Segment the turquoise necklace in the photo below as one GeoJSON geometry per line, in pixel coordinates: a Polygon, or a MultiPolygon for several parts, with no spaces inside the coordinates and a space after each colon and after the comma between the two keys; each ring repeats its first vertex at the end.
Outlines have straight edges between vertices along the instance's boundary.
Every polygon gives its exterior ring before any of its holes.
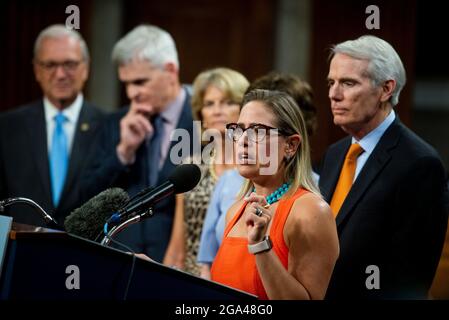
{"type": "MultiPolygon", "coordinates": [[[[287,192],[290,187],[291,183],[289,182],[287,183],[285,183],[272,193],[266,197],[266,200],[270,205],[280,200],[281,197],[287,192]]],[[[251,192],[255,192],[255,188],[253,186],[253,191],[251,192]]]]}

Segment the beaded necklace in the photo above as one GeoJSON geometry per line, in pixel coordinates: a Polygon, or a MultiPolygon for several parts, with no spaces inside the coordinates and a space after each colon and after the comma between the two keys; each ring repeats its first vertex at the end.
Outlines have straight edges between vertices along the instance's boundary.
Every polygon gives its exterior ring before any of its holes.
{"type": "MultiPolygon", "coordinates": [[[[268,203],[270,205],[280,200],[281,197],[287,192],[290,187],[291,183],[289,182],[287,183],[285,183],[272,193],[266,197],[266,200],[268,203]]],[[[253,192],[255,192],[255,188],[253,188],[253,192]]]]}

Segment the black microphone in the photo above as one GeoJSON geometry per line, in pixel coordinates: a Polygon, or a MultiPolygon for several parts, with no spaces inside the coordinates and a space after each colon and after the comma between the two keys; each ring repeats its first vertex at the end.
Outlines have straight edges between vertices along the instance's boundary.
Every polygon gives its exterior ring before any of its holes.
{"type": "Polygon", "coordinates": [[[194,164],[184,164],[176,167],[174,171],[171,174],[167,181],[156,187],[149,189],[140,196],[132,200],[121,208],[116,214],[112,215],[109,221],[112,223],[117,223],[134,216],[142,214],[155,204],[164,198],[174,193],[177,194],[186,192],[191,190],[199,183],[201,176],[201,172],[199,167],[194,164]]]}
{"type": "Polygon", "coordinates": [[[119,188],[112,188],[105,190],[92,198],[80,207],[74,210],[64,221],[64,225],[67,232],[95,241],[98,235],[102,233],[105,221],[110,217],[111,213],[116,212],[126,204],[129,200],[128,194],[123,190],[119,188]]]}

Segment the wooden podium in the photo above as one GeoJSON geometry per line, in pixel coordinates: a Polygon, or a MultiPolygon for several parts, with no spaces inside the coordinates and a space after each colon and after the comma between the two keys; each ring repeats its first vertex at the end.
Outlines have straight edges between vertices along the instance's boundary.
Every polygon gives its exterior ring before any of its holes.
{"type": "Polygon", "coordinates": [[[123,300],[129,279],[131,277],[127,298],[129,300],[143,299],[162,300],[193,300],[200,299],[204,300],[255,299],[252,295],[167,267],[161,264],[136,258],[134,268],[131,276],[133,256],[124,252],[63,232],[54,230],[13,223],[5,246],[3,264],[0,276],[0,300],[33,299],[44,300],[88,300],[92,299],[111,300],[123,300]]]}

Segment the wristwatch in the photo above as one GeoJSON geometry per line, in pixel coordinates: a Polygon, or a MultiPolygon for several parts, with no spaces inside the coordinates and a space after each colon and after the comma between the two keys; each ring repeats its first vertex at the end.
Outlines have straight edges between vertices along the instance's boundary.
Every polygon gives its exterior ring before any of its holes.
{"type": "Polygon", "coordinates": [[[266,235],[263,239],[262,241],[252,245],[248,244],[248,249],[249,253],[254,254],[254,255],[263,252],[268,251],[272,249],[272,243],[268,235],[266,235]]]}

